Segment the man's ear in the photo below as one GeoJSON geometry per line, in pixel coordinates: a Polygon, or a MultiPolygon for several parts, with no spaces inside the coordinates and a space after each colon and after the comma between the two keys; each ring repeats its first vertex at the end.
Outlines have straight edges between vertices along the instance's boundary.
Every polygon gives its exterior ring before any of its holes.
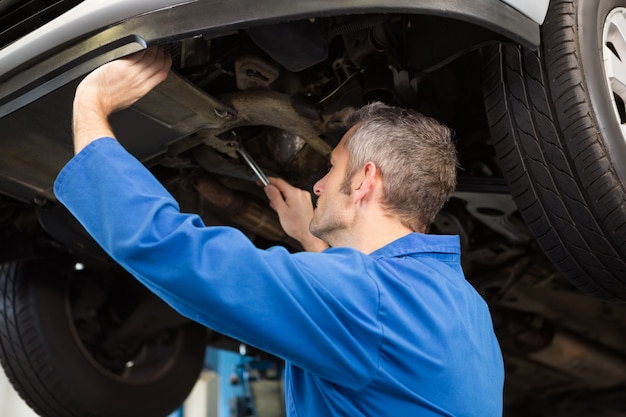
{"type": "Polygon", "coordinates": [[[353,185],[353,202],[356,204],[367,201],[373,198],[376,183],[380,178],[377,167],[372,161],[366,163],[360,171],[359,174],[354,176],[355,182],[353,185]]]}

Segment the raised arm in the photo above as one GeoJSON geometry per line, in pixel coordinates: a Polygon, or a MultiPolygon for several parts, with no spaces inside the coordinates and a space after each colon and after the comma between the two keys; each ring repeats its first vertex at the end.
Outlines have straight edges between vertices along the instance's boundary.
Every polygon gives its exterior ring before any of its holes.
{"type": "Polygon", "coordinates": [[[124,60],[107,64],[83,80],[75,102],[76,154],[58,175],[54,189],[57,197],[113,259],[180,313],[212,329],[288,360],[328,381],[354,389],[361,387],[375,372],[382,333],[378,318],[380,296],[378,286],[364,269],[368,258],[353,249],[343,248],[321,254],[305,253],[291,254],[282,247],[260,250],[242,233],[230,227],[206,227],[199,216],[180,212],[178,204],[157,179],[116,141],[107,120],[108,115],[131,104],[166,77],[170,59],[160,50],[150,50],[124,60]],[[336,280],[335,275],[348,278],[336,280]]]}

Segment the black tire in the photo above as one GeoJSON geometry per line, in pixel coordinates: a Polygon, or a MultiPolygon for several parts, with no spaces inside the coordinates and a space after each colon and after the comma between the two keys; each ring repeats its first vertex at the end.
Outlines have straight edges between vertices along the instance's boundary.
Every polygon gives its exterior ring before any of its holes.
{"type": "Polygon", "coordinates": [[[581,290],[606,299],[626,300],[626,141],[619,125],[625,121],[618,119],[604,72],[603,59],[603,25],[609,13],[619,7],[626,7],[626,0],[582,0],[572,1],[552,0],[542,30],[542,45],[536,53],[511,45],[502,45],[485,51],[485,94],[486,108],[492,135],[502,168],[521,213],[540,245],[562,274],[581,290]]]}
{"type": "Polygon", "coordinates": [[[206,342],[206,328],[192,323],[172,329],[157,342],[145,342],[159,345],[149,348],[141,347],[152,362],[146,362],[129,372],[115,372],[100,363],[78,336],[75,318],[72,312],[71,298],[73,269],[70,262],[31,262],[0,265],[0,360],[11,383],[24,400],[40,415],[46,417],[106,417],[167,416],[182,403],[192,388],[202,368],[206,342]]]}

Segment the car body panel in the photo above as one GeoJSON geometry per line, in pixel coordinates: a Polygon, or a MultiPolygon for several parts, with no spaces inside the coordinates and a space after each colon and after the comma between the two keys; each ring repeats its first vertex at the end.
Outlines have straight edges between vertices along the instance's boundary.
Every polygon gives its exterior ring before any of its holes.
{"type": "MultiPolygon", "coordinates": [[[[208,37],[217,36],[244,28],[304,18],[375,13],[433,15],[475,24],[532,47],[539,43],[539,25],[503,2],[490,0],[461,1],[457,0],[396,0],[384,2],[353,0],[341,1],[275,0],[252,4],[247,0],[231,0],[225,8],[221,2],[206,0],[186,2],[168,0],[112,1],[85,0],[56,19],[0,50],[0,128],[7,132],[0,144],[0,154],[12,157],[0,162],[0,188],[3,193],[22,201],[55,200],[50,187],[59,169],[72,156],[70,115],[73,91],[79,78],[103,63],[150,46],[201,35],[208,37]],[[29,132],[20,132],[20,126],[24,126],[24,118],[31,120],[29,132]],[[32,168],[26,172],[22,169],[25,159],[32,168]],[[49,119],[60,122],[53,129],[49,127],[49,119]]],[[[178,135],[166,134],[164,127],[146,117],[137,116],[143,121],[134,132],[153,132],[157,136],[171,140],[192,133],[188,130],[178,135]]],[[[156,148],[138,154],[142,160],[155,154],[156,148]]],[[[161,149],[165,149],[165,143],[160,143],[161,149]]]]}
{"type": "Polygon", "coordinates": [[[542,24],[545,18],[548,8],[549,4],[549,0],[502,0],[503,2],[508,4],[514,8],[518,10],[539,24],[542,24]]]}
{"type": "Polygon", "coordinates": [[[0,50],[0,117],[13,111],[108,61],[137,51],[149,45],[181,34],[180,28],[184,26],[186,34],[230,30],[279,21],[346,14],[385,13],[425,14],[448,17],[477,24],[531,48],[539,45],[539,24],[508,5],[498,1],[476,0],[471,2],[456,0],[392,0],[381,4],[377,2],[358,0],[335,1],[279,0],[250,4],[249,0],[231,0],[226,8],[220,6],[220,2],[205,0],[183,3],[169,0],[125,2],[121,0],[106,2],[86,0],[68,12],[39,29],[0,50]]]}

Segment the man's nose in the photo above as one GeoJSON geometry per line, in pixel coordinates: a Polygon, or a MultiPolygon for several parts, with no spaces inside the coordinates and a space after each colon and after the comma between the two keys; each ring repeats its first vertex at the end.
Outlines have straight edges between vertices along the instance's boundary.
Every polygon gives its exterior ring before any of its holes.
{"type": "Polygon", "coordinates": [[[319,180],[314,184],[313,189],[314,194],[319,197],[321,194],[323,190],[325,182],[326,176],[325,176],[319,180]]]}

